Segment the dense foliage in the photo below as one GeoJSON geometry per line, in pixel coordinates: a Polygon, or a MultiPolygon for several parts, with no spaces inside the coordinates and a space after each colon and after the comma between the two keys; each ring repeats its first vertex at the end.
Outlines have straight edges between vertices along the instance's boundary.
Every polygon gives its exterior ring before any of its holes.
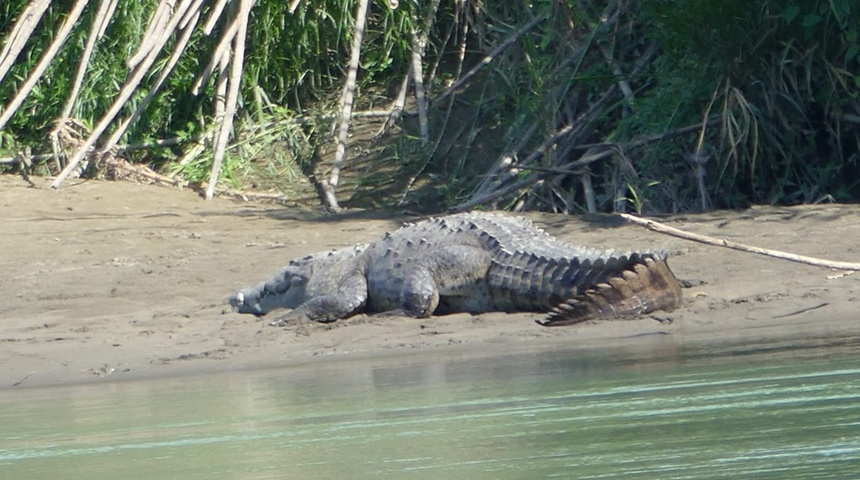
{"type": "MultiPolygon", "coordinates": [[[[435,209],[484,205],[513,209],[683,211],[744,206],[749,203],[805,203],[825,200],[854,201],[860,197],[860,8],[851,0],[611,0],[502,2],[422,2],[378,1],[372,3],[362,46],[357,92],[357,109],[389,109],[410,69],[418,34],[426,31],[428,40],[420,55],[429,110],[429,140],[420,138],[414,97],[393,128],[381,129],[375,117],[354,119],[356,133],[345,168],[353,204],[431,203],[435,209]],[[489,62],[451,92],[446,89],[487,57],[489,62]]],[[[357,1],[257,1],[251,10],[237,123],[225,170],[225,180],[238,189],[263,176],[283,191],[306,176],[317,178],[327,175],[332,148],[332,122],[337,116],[354,27],[357,1]]],[[[191,139],[206,135],[214,120],[214,79],[196,96],[192,89],[232,17],[225,15],[210,34],[197,30],[157,97],[124,136],[125,143],[148,143],[171,136],[190,141],[126,154],[165,173],[197,181],[206,177],[212,157],[204,152],[190,159],[191,139]]],[[[0,133],[0,156],[14,156],[27,147],[36,154],[49,152],[49,133],[67,101],[98,2],[91,2],[39,82],[0,133]]],[[[159,1],[121,2],[87,67],[85,80],[70,116],[90,127],[105,111],[129,73],[125,62],[135,51],[159,1]]],[[[7,106],[54,38],[73,2],[54,1],[0,85],[0,103],[7,106]]],[[[0,31],[3,43],[29,0],[9,0],[0,5],[0,31]]],[[[125,108],[129,113],[142,100],[167,60],[170,44],[125,108]]],[[[204,18],[218,2],[206,1],[201,12],[204,18]]]]}

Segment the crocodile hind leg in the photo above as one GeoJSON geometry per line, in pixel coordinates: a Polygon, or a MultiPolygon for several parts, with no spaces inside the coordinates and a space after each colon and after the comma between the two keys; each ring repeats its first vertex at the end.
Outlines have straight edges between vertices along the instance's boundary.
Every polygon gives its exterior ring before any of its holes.
{"type": "Polygon", "coordinates": [[[432,273],[426,267],[414,268],[406,279],[401,290],[399,300],[402,310],[406,315],[418,318],[430,317],[439,304],[439,294],[438,287],[432,273]]]}
{"type": "Polygon", "coordinates": [[[360,311],[366,304],[368,295],[367,282],[362,272],[355,270],[348,275],[339,285],[337,294],[319,296],[310,299],[288,313],[271,322],[272,327],[311,320],[325,323],[344,318],[360,311]]]}
{"type": "MultiPolygon", "coordinates": [[[[411,266],[403,272],[401,288],[398,293],[398,305],[396,310],[385,312],[389,315],[402,315],[420,318],[431,316],[443,302],[446,313],[453,311],[472,311],[477,309],[470,307],[472,303],[488,304],[489,300],[486,294],[486,275],[492,261],[490,253],[483,249],[469,245],[438,245],[427,257],[424,261],[411,266]],[[458,307],[451,310],[452,304],[458,307]]],[[[487,308],[476,308],[480,311],[487,308]]]]}

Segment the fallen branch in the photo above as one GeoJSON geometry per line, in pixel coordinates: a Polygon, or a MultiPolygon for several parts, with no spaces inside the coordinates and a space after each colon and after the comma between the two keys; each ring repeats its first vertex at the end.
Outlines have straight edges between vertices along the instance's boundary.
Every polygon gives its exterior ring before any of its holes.
{"type": "Polygon", "coordinates": [[[254,192],[229,189],[215,189],[215,195],[219,197],[228,197],[246,202],[253,201],[261,201],[284,202],[288,201],[289,199],[286,195],[278,193],[262,192],[254,192]]]}
{"type": "MultiPolygon", "coordinates": [[[[522,161],[514,163],[513,156],[508,153],[504,154],[511,157],[511,162],[506,161],[503,156],[501,160],[509,173],[514,174],[504,178],[498,178],[499,181],[490,185],[496,189],[482,194],[475,193],[466,201],[455,207],[452,211],[457,212],[466,211],[480,204],[495,200],[523,188],[529,187],[543,180],[548,176],[548,172],[539,173],[505,186],[506,182],[515,179],[519,169],[533,165],[552,148],[565,137],[574,139],[594,120],[594,116],[599,115],[603,107],[614,95],[618,85],[612,85],[588,109],[577,117],[574,123],[566,125],[554,133],[522,161]]],[[[580,160],[563,166],[560,168],[573,168],[590,163],[600,158],[592,159],[593,155],[587,154],[580,160]]],[[[576,141],[568,141],[564,152],[557,154],[555,158],[567,158],[568,150],[572,149],[576,141]]]]}
{"type": "Polygon", "coordinates": [[[517,175],[515,170],[511,172],[511,168],[519,154],[531,140],[533,136],[537,133],[540,124],[535,121],[529,128],[520,138],[517,144],[511,149],[503,153],[496,162],[493,167],[485,176],[482,182],[472,195],[472,198],[477,198],[482,196],[501,187],[507,181],[517,175]]]}
{"type": "Polygon", "coordinates": [[[152,183],[182,188],[186,183],[184,180],[159,174],[146,165],[138,164],[134,164],[124,159],[108,154],[103,160],[103,164],[102,168],[105,172],[105,178],[116,181],[122,180],[145,184],[152,183]]]}
{"type": "Polygon", "coordinates": [[[800,263],[842,270],[860,270],[860,263],[833,261],[798,255],[780,251],[745,245],[724,239],[683,231],[652,220],[642,218],[623,213],[619,215],[625,219],[654,231],[706,244],[724,247],[746,252],[758,254],[800,263]]]}
{"type": "MultiPolygon", "coordinates": [[[[164,139],[155,139],[148,143],[125,144],[115,146],[112,151],[117,152],[161,148],[177,145],[186,142],[195,142],[199,140],[199,136],[194,136],[188,138],[176,137],[164,139]]],[[[18,164],[21,160],[22,155],[17,155],[13,157],[0,157],[0,164],[18,164]]],[[[37,154],[29,157],[32,161],[36,162],[50,159],[55,155],[51,154],[37,154]]],[[[65,154],[60,153],[60,157],[65,157],[65,154]]]]}
{"type": "MultiPolygon", "coordinates": [[[[530,187],[552,174],[570,174],[577,175],[581,173],[580,169],[602,159],[609,157],[619,149],[629,149],[641,147],[645,145],[679,135],[688,133],[700,128],[703,124],[699,123],[672,131],[640,138],[627,144],[620,144],[612,142],[570,146],[570,150],[593,149],[600,147],[606,147],[606,149],[585,155],[574,161],[555,167],[542,167],[529,164],[541,156],[564,136],[569,134],[574,130],[571,125],[565,126],[548,139],[525,160],[520,164],[506,164],[509,170],[513,169],[532,170],[537,173],[516,182],[485,193],[479,196],[475,195],[470,199],[453,208],[452,213],[467,211],[478,205],[500,198],[522,188],[530,187]]],[[[719,116],[713,116],[708,119],[707,124],[715,123],[719,120],[719,116]]]]}

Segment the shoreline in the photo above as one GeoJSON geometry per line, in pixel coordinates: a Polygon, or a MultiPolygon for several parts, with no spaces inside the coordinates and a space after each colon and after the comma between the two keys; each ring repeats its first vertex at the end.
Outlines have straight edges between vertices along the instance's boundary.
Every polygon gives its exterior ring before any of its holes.
{"type": "MultiPolygon", "coordinates": [[[[372,240],[414,218],[377,212],[351,212],[336,217],[301,208],[241,203],[224,199],[204,201],[191,192],[125,183],[84,181],[51,191],[45,181],[30,189],[18,178],[0,175],[0,200],[8,214],[0,240],[5,259],[0,284],[8,299],[0,306],[0,359],[0,390],[214,374],[339,362],[442,355],[493,355],[514,352],[604,352],[636,348],[669,358],[681,352],[720,355],[744,354],[744,348],[777,349],[789,353],[830,343],[836,348],[860,346],[860,276],[689,242],[621,222],[613,216],[579,217],[533,213],[524,214],[551,234],[572,243],[605,248],[666,250],[674,273],[689,284],[682,308],[633,320],[603,321],[563,327],[542,327],[533,323],[541,314],[461,314],[421,319],[361,316],[332,323],[274,328],[250,316],[231,313],[225,299],[238,288],[264,279],[293,257],[372,240]]],[[[821,205],[797,207],[755,207],[745,211],[669,216],[660,220],[684,230],[804,255],[848,261],[860,258],[860,226],[854,205],[821,205]]]]}
{"type": "MultiPolygon", "coordinates": [[[[825,322],[825,318],[808,318],[817,328],[810,329],[807,322],[771,322],[765,325],[741,325],[733,321],[719,327],[709,326],[691,330],[681,326],[661,324],[653,320],[645,318],[614,323],[628,323],[627,327],[607,321],[579,325],[577,339],[567,336],[533,339],[511,338],[490,342],[438,345],[416,348],[409,346],[378,348],[346,352],[330,351],[286,355],[261,361],[259,351],[239,353],[229,357],[205,359],[198,358],[176,359],[163,364],[153,361],[125,367],[109,372],[81,372],[89,375],[70,375],[66,368],[26,373],[16,380],[14,371],[6,371],[0,375],[0,391],[6,390],[60,387],[225,375],[299,368],[329,367],[341,363],[377,363],[437,361],[454,357],[470,359],[512,355],[540,355],[601,356],[614,360],[641,361],[645,363],[691,361],[727,362],[739,356],[762,356],[791,359],[808,355],[819,356],[822,349],[837,353],[845,350],[854,351],[860,346],[860,332],[853,321],[825,322]]],[[[466,322],[470,319],[437,317],[439,321],[447,323],[466,322]]],[[[288,336],[288,330],[270,327],[288,336]]],[[[432,325],[436,322],[431,319],[424,322],[432,325]]],[[[571,327],[550,327],[557,330],[571,327]]],[[[273,347],[269,353],[277,353],[273,347]]],[[[412,322],[416,319],[401,319],[412,322]]]]}

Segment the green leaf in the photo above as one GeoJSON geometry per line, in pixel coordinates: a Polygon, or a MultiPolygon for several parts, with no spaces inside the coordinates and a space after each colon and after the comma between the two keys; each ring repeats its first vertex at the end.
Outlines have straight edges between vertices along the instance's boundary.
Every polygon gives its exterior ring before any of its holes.
{"type": "Polygon", "coordinates": [[[803,27],[808,28],[812,27],[818,24],[823,20],[821,16],[816,14],[809,14],[804,17],[802,24],[803,27]]]}
{"type": "Polygon", "coordinates": [[[792,5],[785,10],[782,15],[783,19],[786,24],[791,24],[800,12],[800,7],[796,5],[792,5]]]}
{"type": "Polygon", "coordinates": [[[846,52],[845,57],[846,61],[850,61],[852,60],[857,56],[858,52],[858,47],[855,43],[855,45],[850,45],[846,52]]]}

